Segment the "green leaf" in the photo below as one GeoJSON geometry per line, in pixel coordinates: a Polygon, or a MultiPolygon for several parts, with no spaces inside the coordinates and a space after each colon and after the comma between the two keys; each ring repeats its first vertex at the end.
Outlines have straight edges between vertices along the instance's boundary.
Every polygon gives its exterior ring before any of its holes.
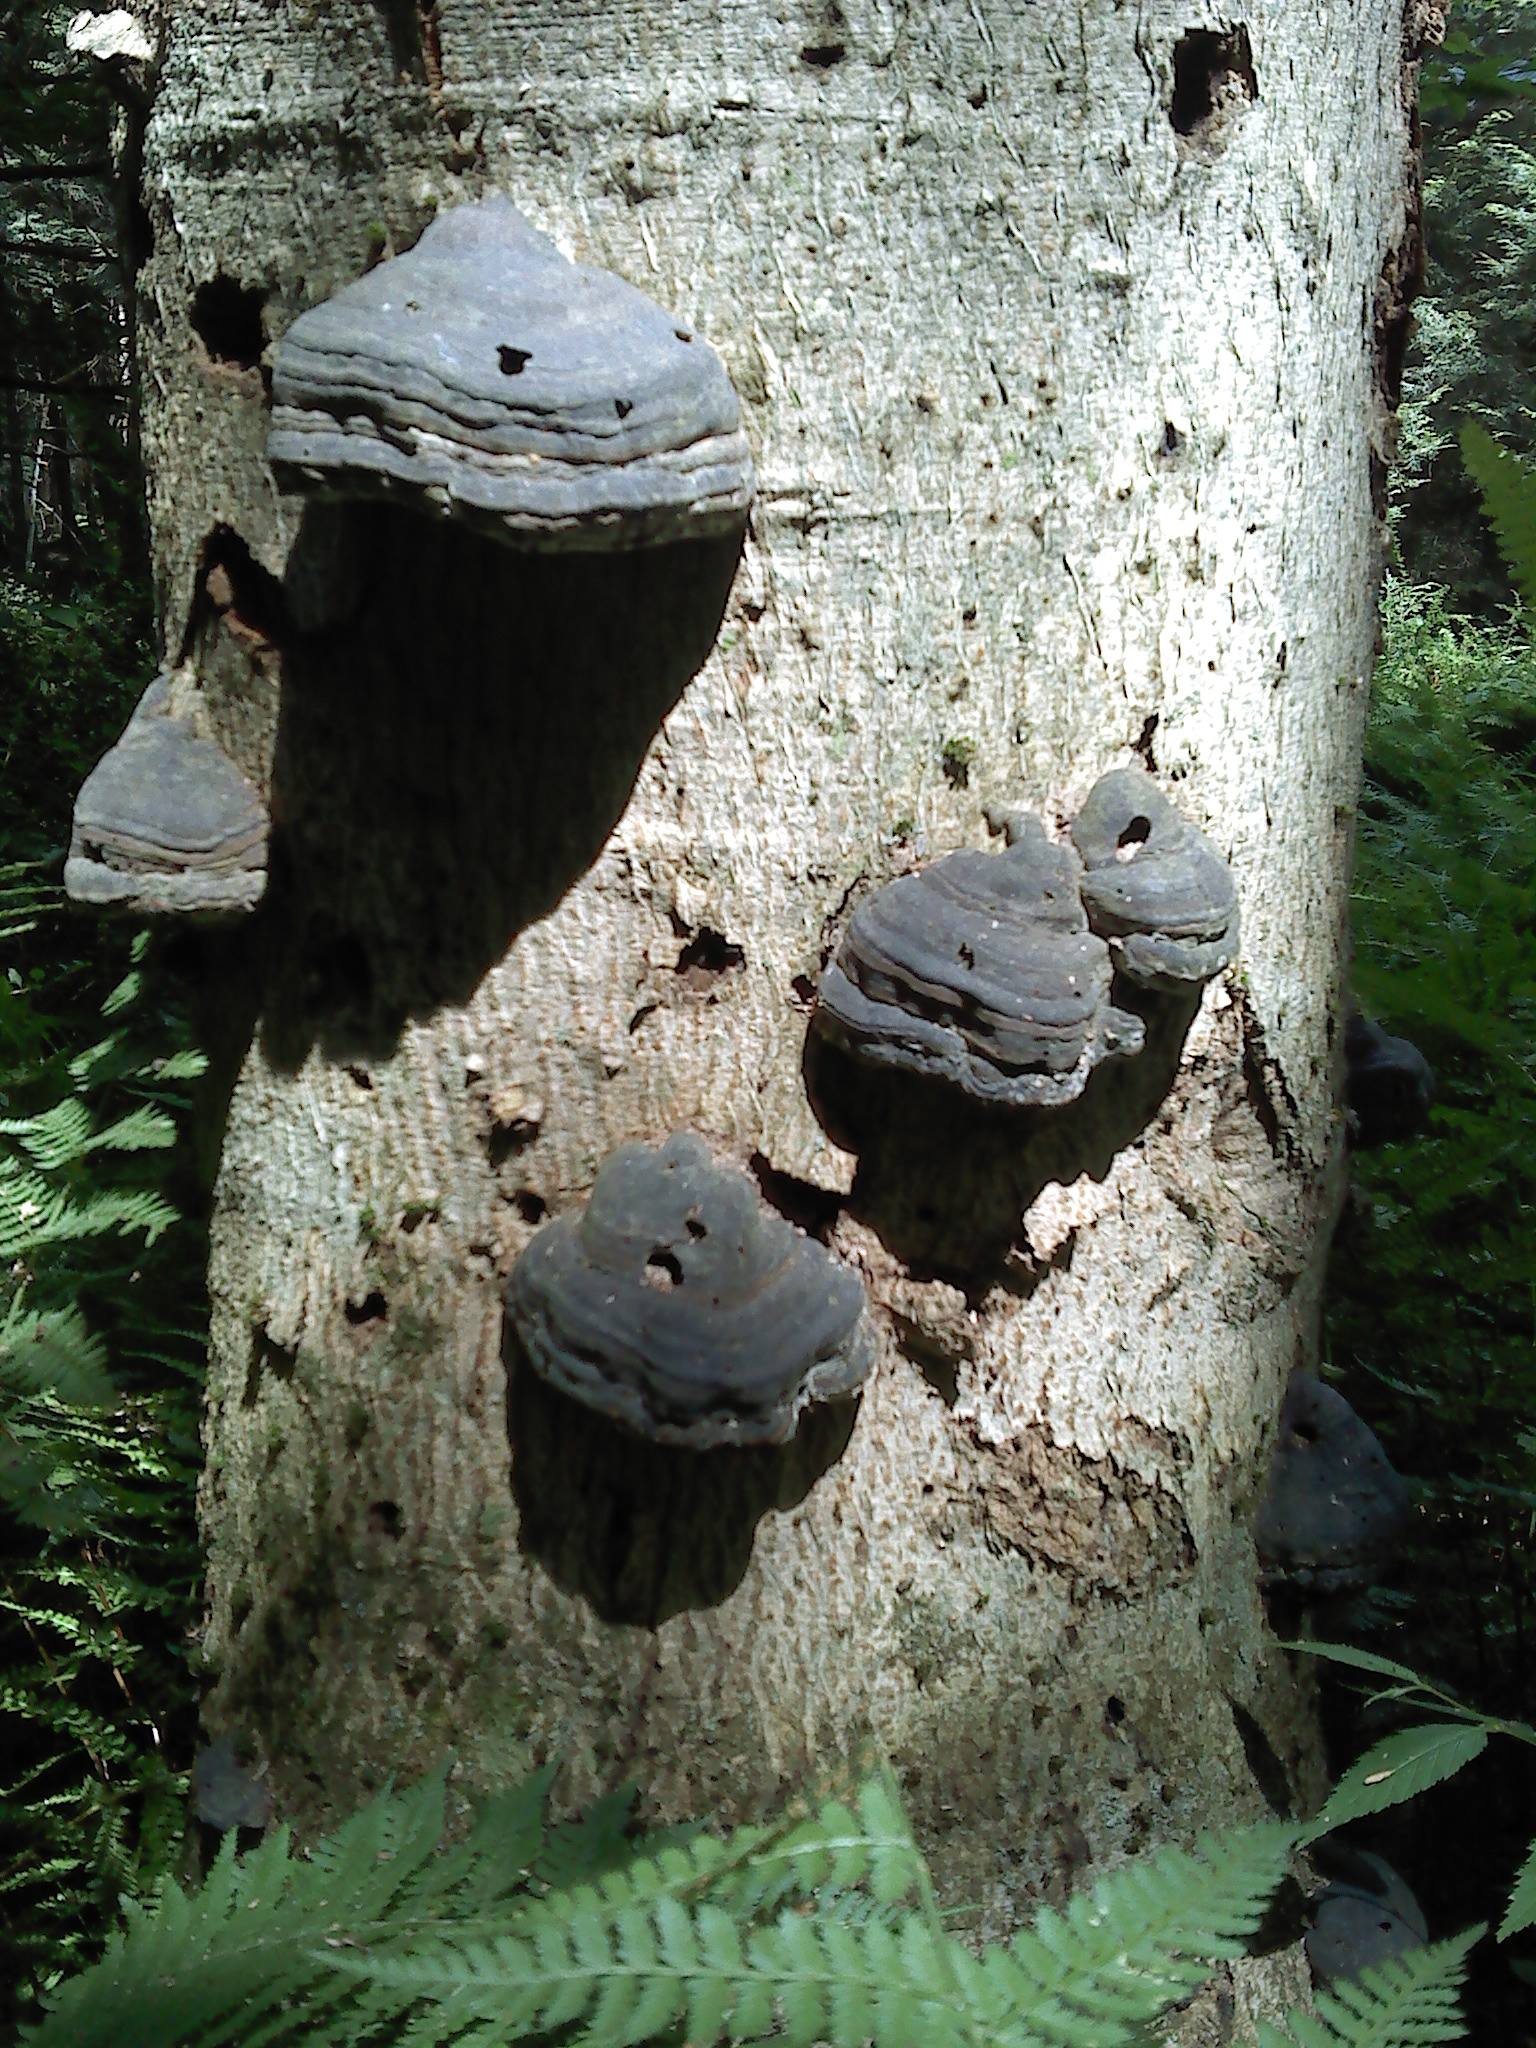
{"type": "Polygon", "coordinates": [[[1536,475],[1515,455],[1500,447],[1484,427],[1469,420],[1461,429],[1461,450],[1464,462],[1482,494],[1484,513],[1493,527],[1501,554],[1526,606],[1536,612],[1536,475]]]}
{"type": "Polygon", "coordinates": [[[1536,1840],[1533,1841],[1513,1887],[1505,1914],[1498,1930],[1497,1939],[1502,1943],[1513,1935],[1536,1923],[1536,1840]]]}
{"type": "Polygon", "coordinates": [[[1483,1752],[1489,1735],[1485,1726],[1460,1722],[1446,1722],[1421,1725],[1396,1732],[1374,1746],[1343,1775],[1305,1836],[1312,1840],[1351,1820],[1393,1806],[1454,1775],[1483,1752]]]}
{"type": "Polygon", "coordinates": [[[1429,1689],[1425,1680],[1407,1667],[1375,1654],[1347,1645],[1308,1639],[1287,1639],[1280,1642],[1280,1647],[1399,1681],[1416,1688],[1429,1689]]]}

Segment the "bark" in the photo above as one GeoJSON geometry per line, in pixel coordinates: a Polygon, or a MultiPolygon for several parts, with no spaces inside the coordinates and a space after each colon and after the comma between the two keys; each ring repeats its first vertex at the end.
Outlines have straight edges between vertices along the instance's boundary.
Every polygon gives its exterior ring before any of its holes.
{"type": "Polygon", "coordinates": [[[168,651],[195,656],[202,715],[274,801],[270,903],[236,966],[248,1004],[217,1187],[205,1486],[212,1723],[253,1728],[301,1818],[455,1746],[470,1784],[560,1751],[570,1797],[638,1772],[661,1812],[750,1811],[876,1740],[893,1756],[949,1885],[999,1926],[1082,1862],[1264,1808],[1250,1760],[1274,1751],[1298,1798],[1315,1786],[1305,1711],[1264,1625],[1247,1522],[1284,1379],[1315,1351],[1321,1261],[1342,1181],[1336,1094],[1346,887],[1382,536],[1372,482],[1390,447],[1378,341],[1408,236],[1415,24],[1395,0],[1260,0],[1240,36],[1182,5],[601,0],[441,0],[415,43],[387,7],[171,0],[142,161],[155,252],[139,276],[144,448],[168,651]],[[743,555],[701,545],[561,563],[376,509],[320,517],[276,492],[264,464],[263,345],[443,205],[500,188],[575,255],[624,273],[720,347],[747,403],[761,492],[743,555]],[[1032,803],[1058,827],[1102,770],[1140,755],[1230,856],[1242,886],[1243,960],[1159,1046],[1158,1089],[1032,1134],[868,1087],[804,1054],[809,992],[853,902],[903,866],[986,838],[986,802],[1032,803]],[[767,1192],[864,1270],[882,1351],[851,1432],[705,1469],[625,1452],[515,1372],[509,1437],[499,1288],[538,1220],[579,1200],[614,1144],[686,1125],[755,1164],[767,1192]],[[223,277],[243,331],[197,336],[196,294],[223,277]]]}

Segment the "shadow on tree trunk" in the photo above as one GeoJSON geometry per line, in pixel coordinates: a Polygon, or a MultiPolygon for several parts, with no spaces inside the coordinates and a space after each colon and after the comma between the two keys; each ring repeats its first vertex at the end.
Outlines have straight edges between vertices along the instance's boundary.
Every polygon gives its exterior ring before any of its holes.
{"type": "Polygon", "coordinates": [[[1141,1136],[1172,1086],[1184,1043],[1199,1006],[1199,994],[1164,996],[1142,991],[1117,975],[1111,1001],[1144,1019],[1146,1047],[1134,1057],[1097,1066],[1079,1098],[1058,1108],[1011,1108],[977,1103],[944,1082],[863,1062],[832,1043],[814,1026],[807,1037],[802,1072],[811,1107],[834,1143],[860,1157],[848,1211],[871,1228],[914,1278],[948,1280],[977,1301],[998,1282],[1028,1294],[1033,1286],[1008,1254],[1019,1242],[1022,1218],[1047,1184],[1105,1178],[1117,1154],[1141,1136]]]}
{"type": "Polygon", "coordinates": [[[582,1596],[602,1621],[654,1628],[684,1610],[716,1606],[734,1592],[747,1571],[757,1524],[766,1512],[796,1507],[847,1447],[859,1405],[856,1397],[812,1406],[803,1414],[797,1433],[783,1446],[694,1450],[648,1442],[547,1385],[530,1366],[508,1320],[502,1345],[508,1380],[508,1420],[513,1449],[512,1485],[520,1519],[520,1544],[563,1590],[582,1596]]]}
{"type": "Polygon", "coordinates": [[[278,1066],[296,1067],[316,1040],[332,1054],[387,1055],[406,1019],[465,1000],[522,929],[551,911],[596,858],[627,803],[650,742],[713,646],[740,551],[739,536],[616,553],[533,554],[386,506],[311,507],[284,577],[289,613],[272,789],[272,876],[263,916],[265,1053],[278,1066]]]}

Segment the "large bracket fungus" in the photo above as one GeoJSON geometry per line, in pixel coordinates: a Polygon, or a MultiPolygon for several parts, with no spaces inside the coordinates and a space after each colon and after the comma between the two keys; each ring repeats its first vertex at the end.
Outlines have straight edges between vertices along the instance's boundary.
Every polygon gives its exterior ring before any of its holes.
{"type": "Polygon", "coordinates": [[[1409,1505],[1407,1486],[1388,1460],[1380,1442],[1340,1393],[1308,1374],[1293,1375],[1280,1411],[1278,1439],[1265,1491],[1255,1519],[1254,1538],[1266,1579],[1285,1581],[1305,1590],[1329,1593],[1369,1584],[1379,1575],[1403,1532],[1409,1505]]]}
{"type": "Polygon", "coordinates": [[[1239,921],[1236,885],[1225,861],[1205,834],[1183,817],[1142,770],[1124,767],[1101,776],[1070,829],[1085,866],[1082,895],[1091,928],[1107,940],[1117,968],[1138,985],[1164,993],[1181,993],[1210,980],[1236,958],[1239,921]]]}
{"type": "Polygon", "coordinates": [[[718,355],[678,320],[613,274],[571,263],[502,196],[443,213],[408,253],[385,262],[294,322],[276,350],[268,457],[283,488],[340,497],[379,496],[464,521],[523,547],[613,549],[740,530],[751,501],[754,475],[737,397],[718,355]]]}
{"type": "Polygon", "coordinates": [[[139,914],[244,912],[255,908],[265,889],[269,820],[265,805],[222,749],[173,712],[169,679],[162,674],[148,687],[122,735],[87,778],[75,803],[70,851],[63,875],[70,900],[96,908],[118,908],[139,914]]]}
{"type": "Polygon", "coordinates": [[[862,1285],[856,1274],[763,1204],[752,1181],[738,1168],[717,1164],[700,1138],[680,1132],[656,1146],[624,1145],[602,1165],[585,1209],[549,1224],[530,1242],[513,1271],[505,1300],[511,1325],[536,1373],[563,1392],[655,1443],[697,1448],[787,1443],[807,1405],[852,1393],[874,1362],[862,1285]]]}
{"type": "Polygon", "coordinates": [[[1021,1107],[1056,1107],[1080,1096],[1095,1065],[1114,1054],[1136,1054],[1144,1043],[1141,1020],[1109,1004],[1110,962],[1108,947],[1089,930],[1079,893],[1080,869],[1072,850],[1050,843],[1038,818],[1011,811],[1002,822],[1010,844],[1001,856],[964,849],[879,890],[856,910],[835,960],[820,979],[817,1022],[828,1036],[865,1060],[946,1080],[981,1101],[1021,1107]]]}

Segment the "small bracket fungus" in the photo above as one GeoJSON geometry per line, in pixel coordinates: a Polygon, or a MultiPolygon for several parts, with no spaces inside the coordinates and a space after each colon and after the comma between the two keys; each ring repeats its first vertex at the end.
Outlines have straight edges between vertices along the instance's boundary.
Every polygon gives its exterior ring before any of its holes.
{"type": "Polygon", "coordinates": [[[1114,1054],[1136,1054],[1145,1040],[1142,1020],[1109,1005],[1110,959],[1105,943],[1090,932],[1079,895],[1080,870],[1072,850],[1051,844],[1039,820],[1019,811],[994,818],[1008,834],[1008,850],[999,856],[965,849],[885,886],[856,910],[836,959],[820,979],[817,1020],[820,1030],[864,1060],[941,1078],[984,1102],[1020,1106],[1059,1107],[1080,1095],[1095,1064],[1114,1054]]]}
{"type": "Polygon", "coordinates": [[[1428,1926],[1418,1902],[1401,1876],[1379,1856],[1335,1846],[1330,1853],[1339,1873],[1312,1901],[1313,1923],[1305,1937],[1305,1949],[1316,1978],[1327,1985],[1350,1981],[1389,1960],[1428,1945],[1428,1926]]]}
{"type": "Polygon", "coordinates": [[[1239,923],[1236,887],[1226,862],[1208,838],[1181,815],[1140,768],[1113,769],[1098,780],[1070,831],[1086,869],[1081,890],[1091,928],[1107,940],[1117,967],[1139,986],[1166,993],[1180,993],[1210,980],[1236,957],[1239,923]]]}
{"type": "Polygon", "coordinates": [[[740,529],[753,492],[753,472],[736,393],[717,354],[685,326],[616,275],[571,263],[502,196],[441,214],[408,253],[385,262],[294,322],[276,349],[268,456],[282,487],[336,497],[382,496],[467,522],[515,544],[540,548],[616,549],[740,529]]]}
{"type": "Polygon", "coordinates": [[[1376,1578],[1402,1534],[1409,1507],[1406,1484],[1390,1464],[1377,1438],[1340,1393],[1310,1375],[1297,1373],[1292,1378],[1280,1411],[1278,1439],[1265,1491],[1256,1516],[1254,1536],[1265,1577],[1326,1594],[1368,1584],[1376,1578]]]}
{"type": "Polygon", "coordinates": [[[265,1777],[240,1766],[233,1741],[228,1735],[219,1737],[195,1756],[192,1771],[193,1807],[199,1822],[222,1833],[231,1828],[264,1829],[272,1815],[272,1794],[265,1777]]]}
{"type": "Polygon", "coordinates": [[[1355,1144],[1362,1149],[1410,1138],[1422,1127],[1434,1103],[1436,1090],[1433,1072],[1423,1054],[1410,1041],[1390,1035],[1355,1011],[1347,1017],[1345,1033],[1346,1078],[1345,1100],[1355,1144]]]}
{"type": "Polygon", "coordinates": [[[652,1441],[695,1448],[787,1442],[807,1405],[853,1392],[874,1361],[859,1277],[761,1202],[753,1182],[737,1168],[717,1164],[700,1138],[681,1132],[657,1146],[624,1145],[603,1163],[585,1210],[553,1221],[536,1235],[514,1267],[505,1298],[509,1320],[537,1374],[565,1393],[652,1441]]]}
{"type": "Polygon", "coordinates": [[[162,674],[149,686],[120,738],[89,775],[75,802],[70,851],[63,874],[69,899],[96,908],[119,908],[139,914],[244,912],[255,908],[265,889],[269,818],[254,789],[216,743],[200,736],[170,709],[169,680],[162,674]]]}

